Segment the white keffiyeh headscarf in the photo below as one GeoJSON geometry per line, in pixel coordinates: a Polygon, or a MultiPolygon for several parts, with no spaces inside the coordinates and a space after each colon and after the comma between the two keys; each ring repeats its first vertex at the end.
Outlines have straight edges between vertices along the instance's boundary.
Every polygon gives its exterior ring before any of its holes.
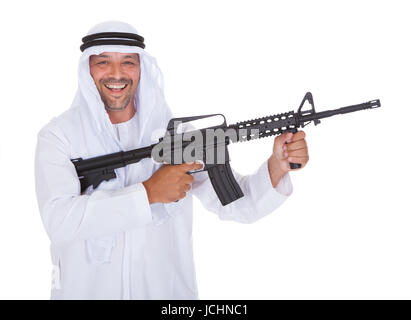
{"type": "MultiPolygon", "coordinates": [[[[92,153],[96,155],[119,151],[121,147],[114,133],[111,123],[93,79],[90,74],[89,59],[91,55],[98,55],[104,52],[137,53],[140,58],[140,69],[141,71],[139,83],[135,93],[134,103],[136,110],[138,122],[138,134],[136,137],[136,145],[141,146],[146,146],[156,141],[151,141],[151,132],[160,128],[165,128],[169,119],[171,118],[171,112],[165,100],[164,93],[163,76],[158,66],[155,58],[150,55],[143,49],[137,46],[119,45],[110,45],[91,46],[85,49],[80,58],[78,72],[78,91],[72,104],[72,108],[87,108],[85,120],[87,125],[94,126],[95,131],[101,143],[100,148],[96,146],[92,153]]],[[[137,31],[130,25],[126,23],[114,21],[109,21],[97,25],[88,32],[88,35],[105,32],[120,32],[137,34],[137,31]]]]}

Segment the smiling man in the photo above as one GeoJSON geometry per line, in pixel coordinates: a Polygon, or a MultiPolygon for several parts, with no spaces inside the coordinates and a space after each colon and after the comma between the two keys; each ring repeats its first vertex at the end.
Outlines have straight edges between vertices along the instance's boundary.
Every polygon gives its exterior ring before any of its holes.
{"type": "Polygon", "coordinates": [[[145,51],[144,40],[131,25],[120,22],[106,22],[93,27],[83,41],[79,70],[78,91],[70,109],[51,121],[39,131],[35,162],[36,190],[40,213],[51,243],[51,254],[53,266],[52,299],[198,299],[193,257],[192,242],[193,195],[199,198],[204,207],[217,214],[220,219],[248,223],[256,221],[272,212],[282,204],[292,192],[289,161],[307,165],[308,155],[304,132],[284,134],[274,140],[273,152],[252,175],[242,176],[234,171],[234,175],[244,193],[244,197],[225,206],[221,205],[205,172],[190,175],[186,172],[202,167],[197,163],[160,166],[149,158],[116,170],[116,179],[104,181],[94,190],[91,186],[82,193],[75,168],[70,159],[92,157],[146,146],[158,142],[151,133],[165,128],[172,115],[164,96],[162,75],[154,58],[145,51]]]}
{"type": "Polygon", "coordinates": [[[140,76],[140,66],[139,55],[136,53],[105,52],[99,55],[92,55],[90,58],[90,71],[105,107],[112,123],[118,123],[126,121],[134,116],[135,110],[132,106],[134,94],[138,85],[140,76]],[[125,110],[127,112],[117,112],[125,110]]]}

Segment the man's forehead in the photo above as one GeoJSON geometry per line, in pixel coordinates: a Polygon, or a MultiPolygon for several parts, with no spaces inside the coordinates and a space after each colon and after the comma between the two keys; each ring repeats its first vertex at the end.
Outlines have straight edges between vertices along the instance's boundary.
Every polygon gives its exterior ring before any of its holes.
{"type": "Polygon", "coordinates": [[[93,55],[90,57],[101,58],[111,58],[115,57],[126,58],[131,58],[138,59],[139,57],[140,56],[136,53],[130,53],[112,52],[104,52],[98,55],[93,55]]]}

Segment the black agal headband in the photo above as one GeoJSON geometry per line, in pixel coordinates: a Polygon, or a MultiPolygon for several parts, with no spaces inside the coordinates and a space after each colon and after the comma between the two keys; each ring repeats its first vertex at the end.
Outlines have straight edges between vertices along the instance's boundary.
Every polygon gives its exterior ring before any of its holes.
{"type": "Polygon", "coordinates": [[[86,49],[93,46],[106,45],[118,45],[137,46],[144,49],[145,48],[144,39],[143,37],[137,34],[132,33],[114,32],[105,32],[99,33],[89,35],[82,38],[83,44],[79,47],[82,52],[86,49]]]}

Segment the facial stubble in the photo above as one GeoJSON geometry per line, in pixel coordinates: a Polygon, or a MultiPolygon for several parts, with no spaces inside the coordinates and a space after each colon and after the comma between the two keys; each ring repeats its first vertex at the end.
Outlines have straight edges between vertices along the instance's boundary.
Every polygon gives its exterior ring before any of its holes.
{"type": "MultiPolygon", "coordinates": [[[[100,91],[100,95],[103,102],[106,110],[108,111],[112,111],[117,112],[125,110],[126,108],[129,104],[131,100],[133,92],[129,92],[126,96],[125,101],[120,107],[115,107],[111,105],[110,106],[109,100],[107,96],[104,92],[104,91],[103,87],[100,91]]],[[[128,83],[127,81],[127,88],[129,91],[131,87],[132,89],[133,81],[129,81],[128,83]]],[[[104,86],[106,82],[107,81],[102,81],[102,87],[104,86]]],[[[124,83],[126,82],[121,82],[124,83]]]]}

